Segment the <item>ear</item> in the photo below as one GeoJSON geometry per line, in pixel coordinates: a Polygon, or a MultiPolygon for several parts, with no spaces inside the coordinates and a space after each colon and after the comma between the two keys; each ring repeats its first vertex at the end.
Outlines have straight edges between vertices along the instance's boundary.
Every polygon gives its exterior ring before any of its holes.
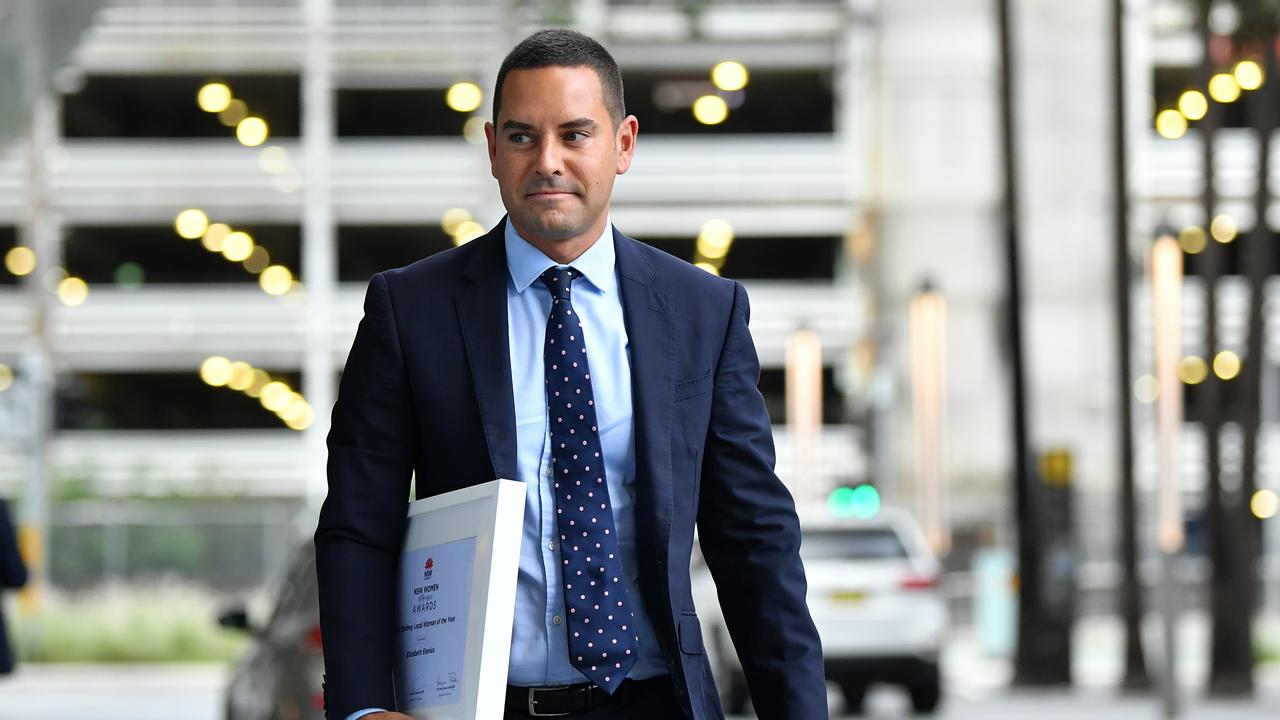
{"type": "Polygon", "coordinates": [[[484,127],[489,157],[491,165],[491,174],[495,179],[497,178],[496,165],[496,146],[497,142],[496,133],[496,129],[492,122],[486,121],[484,127]]]}
{"type": "Polygon", "coordinates": [[[633,115],[628,115],[619,125],[615,139],[615,145],[618,149],[616,172],[619,176],[626,173],[630,166],[634,155],[638,132],[638,119],[633,115]]]}

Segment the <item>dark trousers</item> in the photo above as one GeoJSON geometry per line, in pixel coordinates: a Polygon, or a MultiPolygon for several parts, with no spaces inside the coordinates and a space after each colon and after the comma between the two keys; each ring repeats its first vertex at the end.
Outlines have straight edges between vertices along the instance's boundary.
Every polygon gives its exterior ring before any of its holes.
{"type": "MultiPolygon", "coordinates": [[[[637,692],[629,692],[626,697],[603,706],[565,716],[561,720],[679,720],[685,717],[683,708],[677,698],[674,686],[669,675],[640,681],[637,692]]],[[[526,720],[531,717],[525,712],[508,709],[504,715],[504,720],[526,720]]]]}

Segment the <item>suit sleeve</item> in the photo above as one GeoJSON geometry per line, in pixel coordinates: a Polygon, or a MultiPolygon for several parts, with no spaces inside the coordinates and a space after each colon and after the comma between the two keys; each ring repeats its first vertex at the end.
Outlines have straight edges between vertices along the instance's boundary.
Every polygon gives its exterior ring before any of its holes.
{"type": "Polygon", "coordinates": [[[344,718],[355,710],[373,707],[395,708],[392,683],[394,595],[397,561],[402,546],[411,473],[418,450],[418,431],[410,396],[407,371],[396,326],[393,302],[386,278],[381,273],[372,277],[365,297],[364,312],[340,382],[327,441],[328,496],[323,504],[315,537],[321,627],[326,671],[325,690],[327,717],[344,718]]]}
{"type": "Polygon", "coordinates": [[[735,282],[733,307],[715,379],[708,435],[705,444],[697,524],[704,556],[714,579],[726,624],[741,662],[758,716],[763,720],[784,719],[809,720],[828,717],[821,644],[806,604],[806,579],[799,555],[800,531],[793,498],[774,472],[775,458],[771,424],[758,386],[760,366],[748,328],[749,305],[744,288],[735,282]]]}
{"type": "Polygon", "coordinates": [[[0,499],[0,587],[11,588],[19,588],[24,586],[28,579],[28,574],[19,552],[16,535],[8,513],[7,503],[0,499]]]}

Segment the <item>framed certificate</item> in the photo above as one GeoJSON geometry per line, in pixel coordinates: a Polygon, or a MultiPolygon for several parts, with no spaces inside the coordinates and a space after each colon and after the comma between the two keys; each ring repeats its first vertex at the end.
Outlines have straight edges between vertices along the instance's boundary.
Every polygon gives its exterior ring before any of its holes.
{"type": "Polygon", "coordinates": [[[395,687],[398,711],[426,720],[467,720],[502,717],[504,704],[526,490],[524,483],[507,480],[495,481],[412,502],[409,506],[406,536],[400,562],[397,590],[397,661],[395,665],[395,687]]]}

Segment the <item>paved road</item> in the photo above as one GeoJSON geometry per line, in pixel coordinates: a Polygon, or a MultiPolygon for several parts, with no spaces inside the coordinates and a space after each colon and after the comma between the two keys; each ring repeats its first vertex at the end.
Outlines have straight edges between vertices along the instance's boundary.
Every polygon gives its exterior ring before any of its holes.
{"type": "MultiPolygon", "coordinates": [[[[67,720],[74,717],[95,720],[219,720],[219,696],[227,671],[220,666],[28,666],[23,667],[18,675],[0,682],[0,720],[67,720]]],[[[1132,720],[1158,717],[1158,707],[1152,698],[1119,699],[1103,688],[1086,688],[1067,693],[1052,692],[1012,693],[988,678],[978,682],[966,682],[954,672],[948,677],[949,691],[938,720],[1132,720]]],[[[1280,717],[1280,685],[1270,673],[1264,675],[1258,700],[1248,704],[1191,702],[1184,717],[1208,720],[1274,720],[1280,717]]],[[[867,697],[867,718],[887,720],[911,717],[905,695],[890,688],[877,688],[867,697]]],[[[840,717],[838,695],[832,695],[833,717],[840,717]]]]}
{"type": "Polygon", "coordinates": [[[226,667],[216,665],[163,666],[40,665],[21,665],[13,676],[0,680],[0,720],[160,720],[164,718],[182,718],[186,720],[221,720],[219,695],[227,677],[226,667]]]}
{"type": "MultiPolygon", "coordinates": [[[[952,694],[945,698],[943,709],[934,717],[940,720],[1139,720],[1163,718],[1155,697],[1119,698],[1112,690],[1088,689],[1067,692],[1012,692],[1002,689],[998,692],[979,695],[952,694]]],[[[1191,720],[1275,720],[1280,717],[1280,694],[1268,691],[1256,701],[1248,703],[1206,702],[1202,700],[1189,700],[1182,717],[1191,720]]],[[[880,720],[895,720],[912,717],[906,697],[887,688],[868,697],[865,717],[880,720]]],[[[832,699],[833,717],[839,717],[838,699],[832,699]]]]}

